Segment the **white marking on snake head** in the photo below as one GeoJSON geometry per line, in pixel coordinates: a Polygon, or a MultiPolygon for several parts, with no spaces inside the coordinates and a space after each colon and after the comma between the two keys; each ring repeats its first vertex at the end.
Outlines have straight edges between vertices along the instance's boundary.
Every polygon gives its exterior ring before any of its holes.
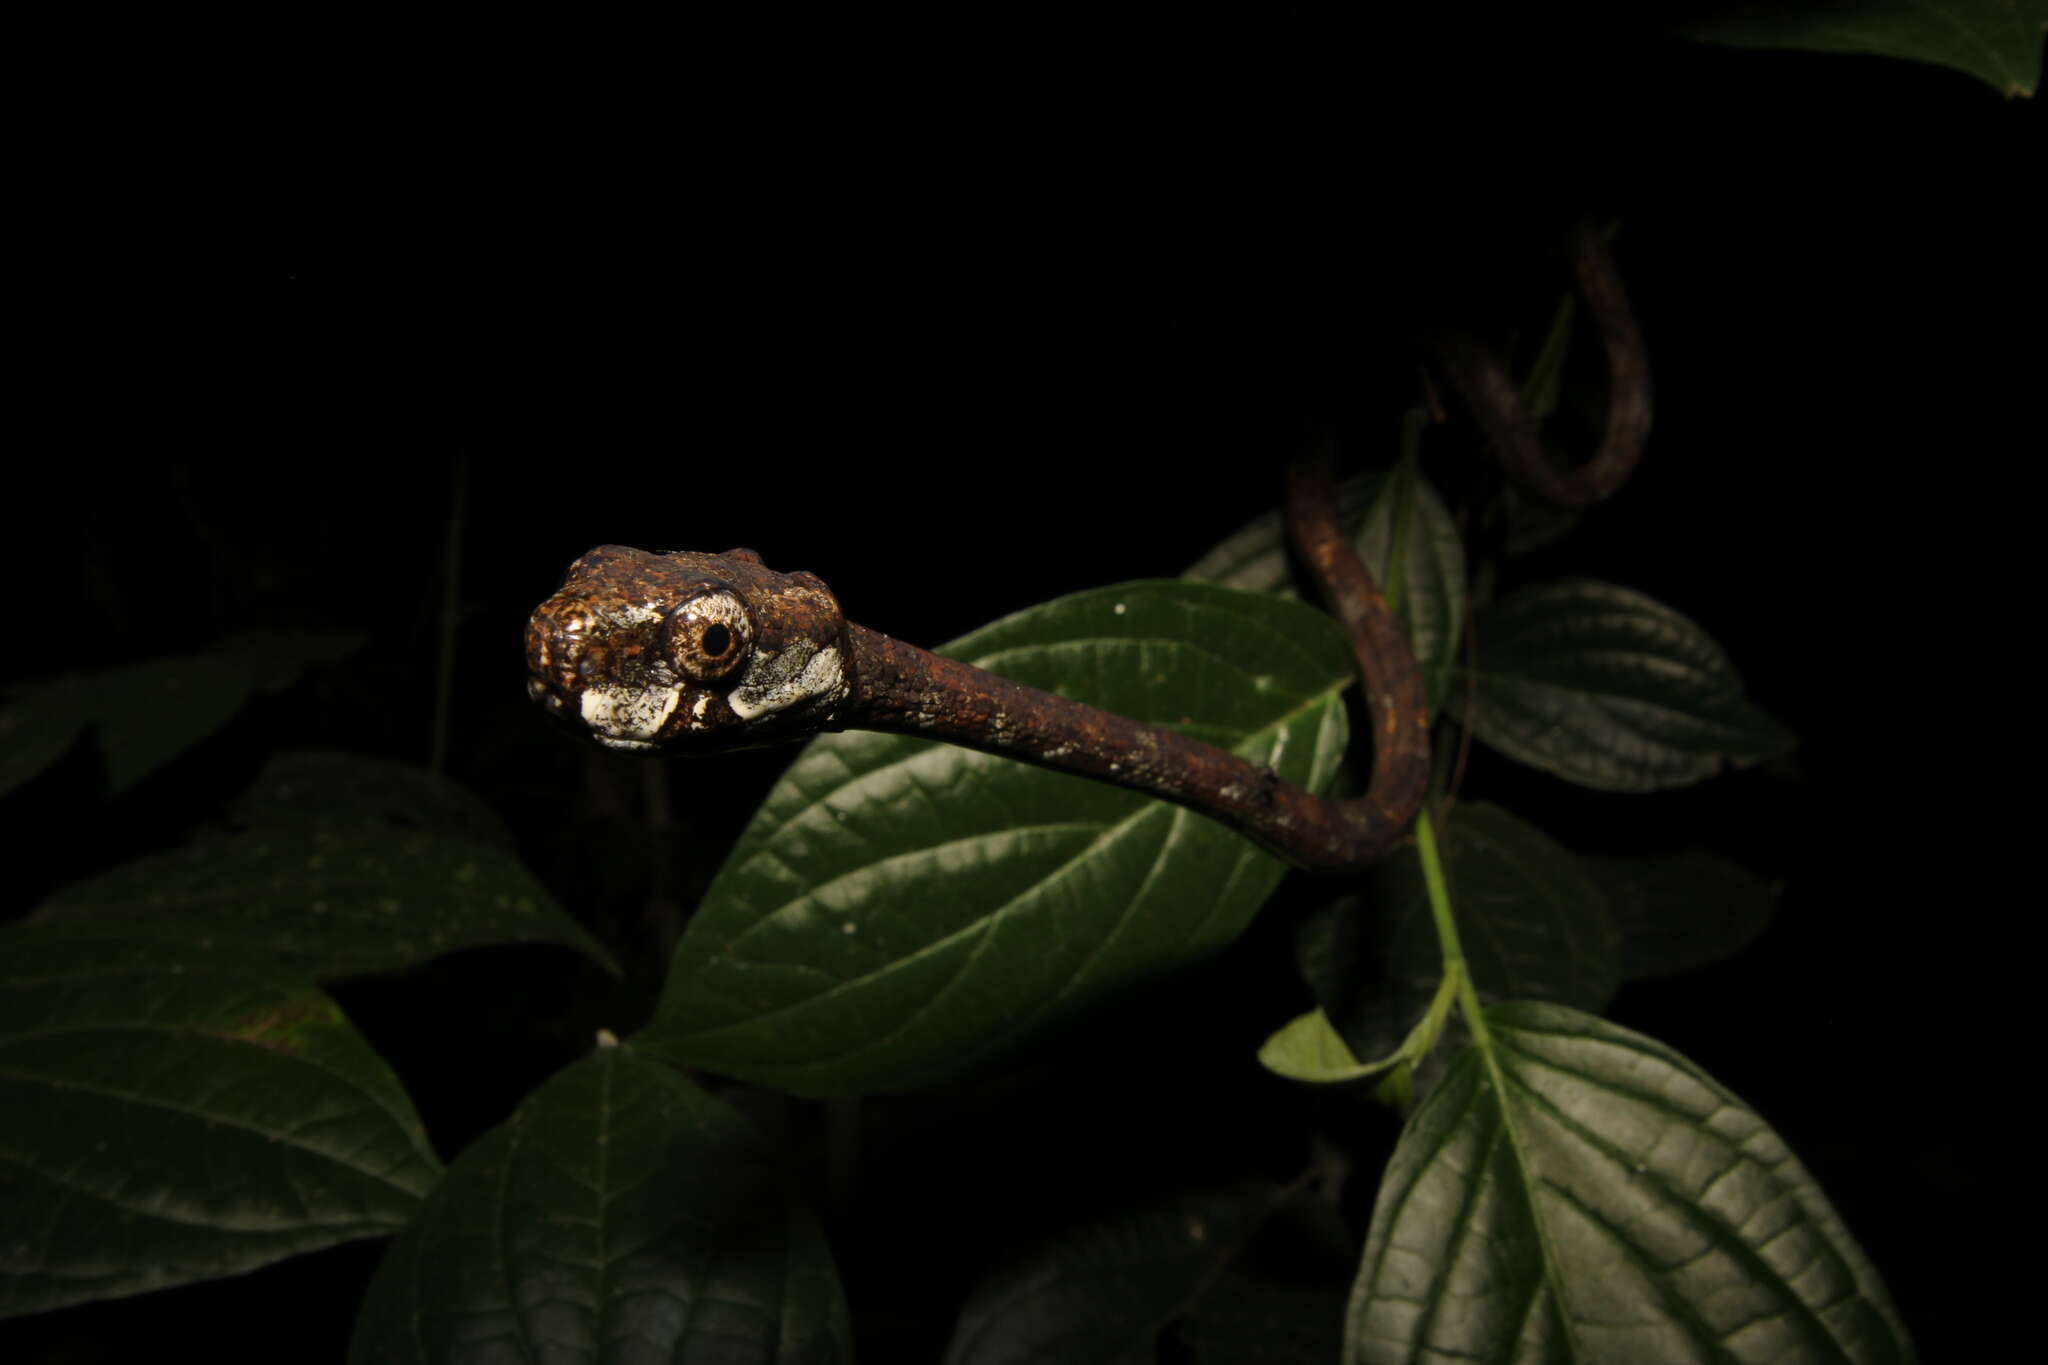
{"type": "Polygon", "coordinates": [[[606,614],[607,622],[616,629],[641,625],[651,624],[661,619],[662,614],[654,604],[624,604],[606,614]]]}
{"type": "Polygon", "coordinates": [[[735,713],[745,721],[780,710],[801,702],[837,703],[849,692],[836,645],[820,649],[810,640],[799,639],[780,652],[759,650],[749,660],[743,680],[728,694],[727,701],[735,713]]]}
{"type": "Polygon", "coordinates": [[[612,685],[588,687],[580,697],[580,709],[583,720],[609,747],[653,747],[645,743],[653,738],[678,705],[681,694],[680,686],[651,685],[640,689],[612,685]]]}

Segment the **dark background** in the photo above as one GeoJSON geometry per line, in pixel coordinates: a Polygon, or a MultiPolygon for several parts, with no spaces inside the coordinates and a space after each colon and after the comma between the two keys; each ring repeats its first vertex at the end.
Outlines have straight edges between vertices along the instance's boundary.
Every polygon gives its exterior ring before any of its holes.
{"type": "MultiPolygon", "coordinates": [[[[240,625],[345,625],[371,642],[340,670],[252,706],[224,735],[108,804],[89,745],[5,805],[13,913],[75,878],[180,840],[281,745],[321,744],[425,761],[433,718],[440,581],[459,473],[461,570],[449,771],[492,795],[563,902],[630,944],[650,881],[685,906],[787,756],[743,755],[670,780],[674,843],[656,851],[599,806],[636,801],[641,769],[585,753],[523,701],[519,627],[574,555],[597,543],[761,551],[771,565],[823,574],[855,620],[925,644],[1074,588],[1177,572],[1270,501],[1304,413],[1339,422],[1354,469],[1390,458],[1396,417],[1421,391],[1412,332],[1424,318],[1535,328],[1557,300],[1561,230],[1581,213],[1621,215],[1618,252],[1656,366],[1658,423],[1640,473],[1573,537],[1511,567],[1506,583],[1583,572],[1640,587],[1705,624],[1801,746],[1788,764],[1653,798],[1599,796],[1477,757],[1467,783],[1588,852],[1712,846],[1786,888],[1775,926],[1740,958],[1685,978],[1628,987],[1611,1014],[1678,1047],[1755,1104],[1820,1176],[1934,1360],[1973,1338],[1994,1291],[1979,1227],[2014,1201],[2010,1098],[2023,1091],[1999,961],[2041,901],[2030,855],[2042,817],[2033,479],[2042,452],[2039,228],[2021,193],[2043,164],[2039,113],[1956,73],[1893,61],[1697,48],[1637,33],[1565,31],[1481,5],[1425,19],[1218,6],[1167,23],[1121,4],[963,24],[934,13],[688,17],[657,26],[554,9],[441,5],[393,16],[367,8],[220,30],[104,35],[45,140],[49,241],[19,265],[40,302],[27,387],[55,412],[20,440],[4,529],[21,554],[7,679],[191,650],[240,625]]],[[[1145,1084],[1088,1078],[1004,1145],[973,1126],[873,1154],[879,1192],[947,1190],[950,1214],[842,1224],[833,1235],[872,1354],[937,1349],[965,1280],[1051,1190],[1092,1188],[1200,1140],[1147,1126],[1219,1053],[1190,1044],[1190,1070],[1145,1084]]],[[[387,984],[341,996],[405,1075],[446,1156],[504,1113],[598,1024],[630,1029],[650,983],[610,998],[544,949],[441,968],[432,1005],[387,984]],[[513,1022],[526,1046],[482,1060],[473,1034],[422,1047],[421,1023],[513,1022]]],[[[14,1323],[36,1359],[122,1359],[152,1337],[231,1317],[248,1351],[342,1333],[375,1247],[345,1249],[244,1280],[14,1323]]],[[[1278,1017],[1217,1010],[1211,1038],[1240,1060],[1278,1017]]],[[[1457,421],[1429,445],[1431,475],[1454,485],[1473,456],[1457,421]]]]}

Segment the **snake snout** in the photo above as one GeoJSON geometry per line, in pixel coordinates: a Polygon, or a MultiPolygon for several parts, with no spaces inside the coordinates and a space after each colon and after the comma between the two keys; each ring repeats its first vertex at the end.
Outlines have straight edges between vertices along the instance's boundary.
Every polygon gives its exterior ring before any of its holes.
{"type": "Polygon", "coordinates": [[[585,619],[577,612],[563,616],[549,610],[552,601],[533,614],[527,627],[525,643],[529,675],[527,686],[529,698],[559,713],[569,708],[593,666],[585,619]]]}

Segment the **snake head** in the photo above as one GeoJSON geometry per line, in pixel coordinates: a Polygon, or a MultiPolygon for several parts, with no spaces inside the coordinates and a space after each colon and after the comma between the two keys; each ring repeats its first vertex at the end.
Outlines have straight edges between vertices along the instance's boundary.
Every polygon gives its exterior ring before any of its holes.
{"type": "Polygon", "coordinates": [[[533,612],[526,632],[529,695],[554,713],[579,722],[605,747],[636,752],[707,752],[799,739],[828,728],[851,691],[845,623],[829,587],[809,573],[781,574],[766,568],[752,551],[656,554],[620,546],[602,546],[573,562],[560,589],[533,612]]]}

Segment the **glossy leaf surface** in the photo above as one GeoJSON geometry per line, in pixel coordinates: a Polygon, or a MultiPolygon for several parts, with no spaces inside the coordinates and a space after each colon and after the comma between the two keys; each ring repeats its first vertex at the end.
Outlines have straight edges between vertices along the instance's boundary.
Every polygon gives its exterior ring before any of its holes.
{"type": "Polygon", "coordinates": [[[2038,87],[2042,63],[2042,33],[2048,29],[2048,7],[2033,0],[1809,0],[1805,3],[1756,3],[1719,7],[1719,13],[1677,21],[1671,30],[1687,37],[1738,46],[1881,55],[1941,65],[1975,76],[2007,96],[2032,95],[2038,87]]]}
{"type": "MultiPolygon", "coordinates": [[[[1483,1000],[1516,999],[1550,1001],[1596,1013],[1608,1003],[1619,982],[1619,940],[1603,894],[1578,859],[1532,826],[1502,809],[1485,803],[1460,803],[1438,835],[1454,916],[1474,985],[1483,1000]]],[[[1411,847],[1371,871],[1364,892],[1305,924],[1299,943],[1303,972],[1336,1029],[1357,1059],[1368,1062],[1392,1054],[1427,1010],[1441,982],[1441,954],[1417,855],[1411,847]]]]}
{"type": "Polygon", "coordinates": [[[578,949],[609,968],[610,959],[509,853],[491,845],[356,820],[308,820],[274,825],[126,864],[89,881],[66,888],[37,911],[36,922],[62,923],[115,940],[236,945],[303,974],[329,977],[405,967],[469,945],[549,941],[578,949]]]}
{"type": "Polygon", "coordinates": [[[726,1365],[826,1365],[851,1359],[845,1308],[831,1257],[812,1219],[797,1205],[750,1123],[673,1071],[617,1046],[604,1047],[549,1080],[506,1122],[464,1153],[380,1266],[361,1311],[350,1359],[363,1365],[454,1365],[458,1362],[719,1362],[726,1365]]]}
{"type": "Polygon", "coordinates": [[[1470,722],[1478,738],[1514,758],[1580,784],[1607,790],[1638,792],[1687,785],[1712,775],[1726,764],[1761,761],[1790,747],[1791,737],[1742,696],[1741,683],[1725,653],[1703,630],[1677,612],[1632,589],[1581,578],[1527,588],[1502,599],[1481,617],[1470,722]]]}
{"type": "MultiPolygon", "coordinates": [[[[717,878],[679,947],[656,1019],[641,1038],[666,1056],[802,1093],[843,1093],[908,1086],[960,1069],[1015,1045],[1098,1000],[1216,949],[1237,935],[1282,875],[1282,864],[1208,818],[1096,782],[958,748],[887,735],[848,732],[812,743],[763,805],[717,878]]],[[[1348,652],[1334,624],[1306,606],[1204,585],[1149,581],[1087,592],[1036,607],[971,634],[947,652],[1013,678],[1227,746],[1312,790],[1327,782],[1345,745],[1341,693],[1350,680],[1348,652]]]]}
{"type": "Polygon", "coordinates": [[[1906,1361],[1913,1351],[1878,1277],[1808,1172],[1755,1113],[1679,1054],[1649,1038],[1559,1006],[1513,1003],[1486,1010],[1492,1048],[1467,1050],[1410,1120],[1383,1181],[1349,1311],[1346,1365],[1436,1359],[1635,1364],[1648,1361],[1906,1361]]]}
{"type": "Polygon", "coordinates": [[[0,934],[0,1192],[8,1229],[0,1241],[0,1313],[22,1313],[238,1273],[297,1254],[403,1227],[438,1177],[440,1168],[397,1080],[325,994],[262,959],[229,949],[75,935],[61,926],[15,926],[0,934]]]}
{"type": "Polygon", "coordinates": [[[991,1270],[972,1290],[945,1358],[946,1365],[1101,1365],[1154,1358],[1154,1341],[1165,1327],[1190,1309],[1197,1295],[1237,1251],[1271,1204],[1271,1193],[1259,1186],[1182,1192],[1132,1204],[1063,1229],[1021,1250],[1012,1260],[991,1270]]]}

